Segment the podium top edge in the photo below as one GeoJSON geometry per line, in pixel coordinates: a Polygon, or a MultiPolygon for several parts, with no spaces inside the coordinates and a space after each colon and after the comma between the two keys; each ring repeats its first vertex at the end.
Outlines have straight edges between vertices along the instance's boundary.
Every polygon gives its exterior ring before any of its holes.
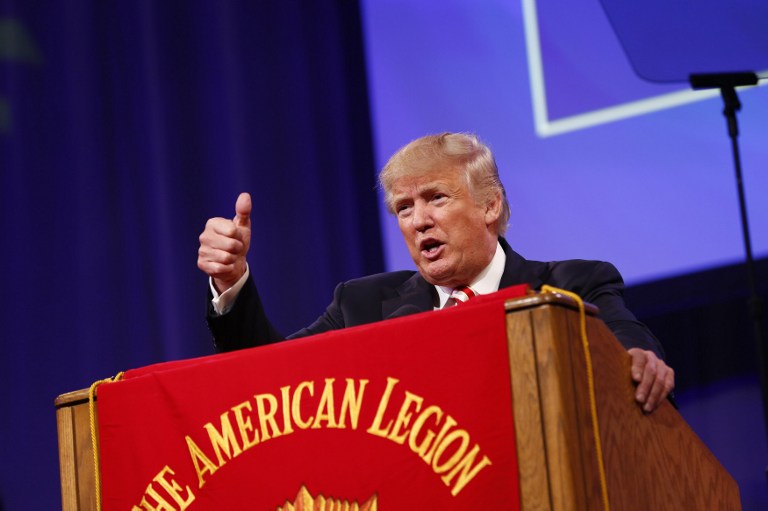
{"type": "MultiPolygon", "coordinates": [[[[578,310],[578,305],[576,301],[570,297],[559,293],[547,292],[542,293],[535,293],[524,297],[511,299],[505,302],[505,308],[506,312],[513,312],[545,305],[552,305],[563,306],[571,309],[578,310]]],[[[55,398],[54,404],[57,409],[78,405],[89,402],[89,388],[77,390],[62,394],[55,398]]],[[[598,311],[597,307],[589,303],[585,302],[585,309],[587,314],[592,315],[597,315],[598,311]]]]}
{"type": "Polygon", "coordinates": [[[89,388],[86,388],[59,395],[54,402],[56,409],[69,406],[74,406],[88,401],[89,397],[89,388]]]}
{"type": "MultiPolygon", "coordinates": [[[[544,305],[556,305],[578,310],[578,303],[573,298],[559,293],[549,292],[531,294],[524,297],[507,300],[505,303],[505,311],[512,312],[544,305]]],[[[585,311],[588,315],[595,316],[599,313],[599,308],[589,302],[584,302],[585,307],[585,311]]]]}

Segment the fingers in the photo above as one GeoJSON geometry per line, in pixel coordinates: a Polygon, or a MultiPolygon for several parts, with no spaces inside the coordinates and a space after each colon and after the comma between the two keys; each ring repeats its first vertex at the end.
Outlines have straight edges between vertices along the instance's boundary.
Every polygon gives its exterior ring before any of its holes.
{"type": "Polygon", "coordinates": [[[243,242],[233,237],[218,233],[212,228],[207,227],[205,231],[200,235],[200,246],[198,252],[198,267],[211,277],[229,280],[239,278],[239,264],[241,260],[245,258],[244,246],[243,242]]]}
{"type": "Polygon", "coordinates": [[[223,291],[238,281],[245,272],[246,266],[246,257],[250,243],[250,225],[251,199],[249,193],[241,193],[235,204],[235,217],[231,220],[223,218],[213,218],[208,220],[204,230],[199,237],[200,245],[198,252],[198,268],[214,279],[214,283],[219,291],[223,291]]]}
{"type": "Polygon", "coordinates": [[[234,221],[223,218],[212,218],[207,221],[204,231],[200,236],[200,241],[216,248],[233,251],[242,249],[242,233],[235,225],[234,221]]]}
{"type": "Polygon", "coordinates": [[[674,370],[670,367],[653,352],[636,348],[628,350],[631,357],[631,372],[632,378],[637,384],[635,399],[643,408],[644,412],[653,412],[674,388],[674,370]]]}
{"type": "Polygon", "coordinates": [[[649,363],[646,351],[638,348],[631,348],[628,352],[631,357],[631,373],[633,381],[638,384],[635,393],[635,399],[639,402],[645,402],[652,383],[651,376],[651,372],[655,377],[655,366],[651,363],[649,368],[649,363]]]}

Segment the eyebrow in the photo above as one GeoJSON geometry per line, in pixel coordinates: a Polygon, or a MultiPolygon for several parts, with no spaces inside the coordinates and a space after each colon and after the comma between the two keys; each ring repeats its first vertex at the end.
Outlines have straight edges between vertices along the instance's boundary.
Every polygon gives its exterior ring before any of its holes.
{"type": "MultiPolygon", "coordinates": [[[[412,187],[407,188],[408,190],[415,188],[417,196],[421,196],[436,192],[437,191],[444,191],[455,195],[457,192],[455,187],[451,187],[449,183],[444,181],[434,181],[432,182],[426,183],[412,187]]],[[[404,193],[397,194],[393,193],[391,202],[393,206],[400,202],[410,200],[411,196],[411,192],[402,192],[404,193]]]]}

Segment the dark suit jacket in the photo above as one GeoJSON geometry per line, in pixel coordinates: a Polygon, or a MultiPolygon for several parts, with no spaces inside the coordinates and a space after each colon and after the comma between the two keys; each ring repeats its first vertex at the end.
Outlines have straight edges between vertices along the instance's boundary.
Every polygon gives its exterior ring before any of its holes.
{"type": "MultiPolygon", "coordinates": [[[[638,347],[652,350],[663,358],[663,349],[655,337],[625,306],[622,295],[623,280],[614,266],[606,262],[579,260],[552,262],[528,261],[513,251],[504,238],[499,238],[506,255],[505,268],[499,288],[525,283],[535,290],[546,284],[574,292],[600,309],[600,316],[625,348],[638,347]]],[[[287,338],[303,337],[327,331],[369,323],[417,312],[430,311],[434,306],[436,290],[415,271],[399,271],[371,275],[339,284],[335,289],[333,300],[324,313],[311,325],[293,334],[287,338]]],[[[241,291],[232,309],[226,315],[218,316],[213,312],[209,297],[208,324],[213,334],[217,351],[228,351],[271,343],[284,339],[273,327],[266,315],[253,281],[250,279],[241,291]]]]}

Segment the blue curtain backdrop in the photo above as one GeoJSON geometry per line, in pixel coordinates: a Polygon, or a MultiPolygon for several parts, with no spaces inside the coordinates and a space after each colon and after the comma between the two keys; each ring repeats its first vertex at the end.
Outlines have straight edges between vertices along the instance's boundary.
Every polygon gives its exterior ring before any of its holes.
{"type": "Polygon", "coordinates": [[[150,363],[210,354],[213,348],[204,321],[206,278],[196,267],[197,238],[209,216],[232,216],[238,192],[251,191],[254,202],[250,265],[277,326],[288,333],[311,322],[324,308],[337,281],[383,270],[358,2],[341,0],[285,1],[81,1],[65,2],[2,2],[0,9],[0,165],[2,176],[2,332],[0,439],[3,453],[0,465],[0,509],[60,509],[57,443],[53,399],[62,392],[88,387],[95,380],[150,363]]]}

